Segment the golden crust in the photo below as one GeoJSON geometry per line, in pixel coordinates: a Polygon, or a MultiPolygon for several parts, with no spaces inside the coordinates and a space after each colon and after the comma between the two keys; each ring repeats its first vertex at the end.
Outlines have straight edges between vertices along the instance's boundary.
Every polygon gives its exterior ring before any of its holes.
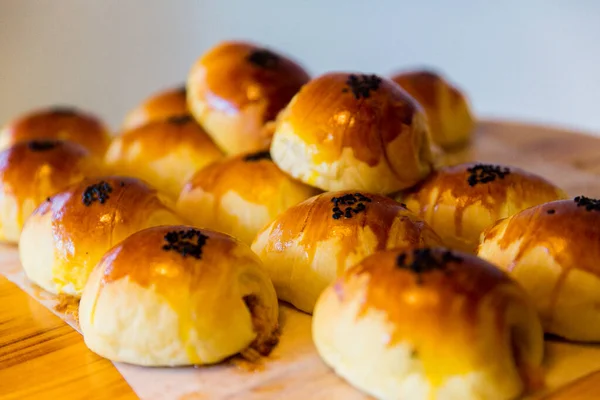
{"type": "Polygon", "coordinates": [[[527,209],[499,222],[485,231],[477,254],[507,271],[527,289],[536,304],[546,331],[577,341],[600,341],[600,313],[596,305],[600,302],[600,268],[598,264],[600,257],[600,212],[597,206],[587,209],[587,204],[580,196],[579,201],[569,200],[554,201],[527,209]]]}
{"type": "Polygon", "coordinates": [[[496,399],[512,399],[521,393],[539,373],[543,349],[543,333],[535,310],[524,291],[504,273],[482,260],[472,256],[438,248],[410,251],[389,250],[369,255],[328,287],[317,303],[313,319],[313,336],[317,349],[325,361],[352,384],[381,399],[407,398],[416,399],[443,398],[496,399]],[[377,372],[369,371],[373,365],[378,365],[377,372]],[[352,343],[362,343],[357,349],[352,343]]]}
{"type": "Polygon", "coordinates": [[[421,104],[427,116],[433,142],[445,148],[451,148],[466,144],[470,139],[475,127],[475,120],[471,112],[468,101],[463,93],[438,73],[427,70],[415,70],[394,75],[392,79],[421,104]]]}
{"type": "Polygon", "coordinates": [[[107,250],[124,238],[135,232],[147,227],[165,224],[182,223],[183,219],[176,215],[170,207],[169,201],[154,189],[134,178],[113,176],[86,179],[53,196],[36,208],[25,224],[19,243],[21,262],[26,273],[31,280],[50,292],[80,295],[90,271],[107,250]]]}
{"type": "Polygon", "coordinates": [[[427,127],[423,111],[417,103],[392,81],[374,76],[344,73],[328,73],[313,80],[302,88],[278,119],[271,150],[274,161],[284,170],[300,180],[325,190],[339,190],[356,189],[382,193],[389,193],[412,186],[429,173],[431,169],[432,158],[427,127]]]}
{"type": "Polygon", "coordinates": [[[79,144],[86,148],[95,156],[103,156],[110,140],[108,129],[99,119],[92,115],[76,109],[61,107],[36,110],[17,118],[5,126],[0,133],[0,148],[4,149],[17,142],[41,139],[68,140],[79,144]]]}
{"type": "Polygon", "coordinates": [[[81,302],[80,321],[86,344],[99,354],[112,360],[144,365],[175,365],[208,364],[218,362],[251,346],[260,350],[266,342],[272,341],[277,328],[278,306],[275,292],[258,259],[247,246],[226,235],[205,230],[198,230],[188,226],[162,226],[144,230],[133,234],[108,252],[100,262],[86,286],[81,302]],[[176,323],[152,325],[156,309],[168,306],[168,313],[175,317],[176,323]],[[131,311],[123,306],[128,302],[136,304],[136,308],[142,310],[134,321],[128,317],[131,311]],[[170,354],[165,353],[164,348],[170,348],[170,354]]]}
{"type": "Polygon", "coordinates": [[[44,140],[40,141],[19,142],[0,153],[0,240],[16,243],[18,239],[25,220],[34,210],[38,205],[44,202],[46,198],[79,181],[86,177],[94,176],[100,173],[99,166],[86,149],[77,144],[70,142],[44,140]]]}
{"type": "Polygon", "coordinates": [[[429,226],[400,204],[389,198],[380,195],[349,192],[327,192],[311,198],[283,212],[274,221],[259,232],[251,247],[262,260],[272,279],[280,299],[291,303],[302,311],[311,312],[317,297],[326,286],[348,268],[366,256],[376,251],[394,247],[412,248],[438,245],[442,242],[429,226]]]}
{"type": "Polygon", "coordinates": [[[123,130],[129,130],[151,122],[163,120],[176,116],[189,115],[187,104],[186,89],[184,85],[183,87],[172,88],[160,91],[150,96],[135,108],[128,112],[124,120],[122,127],[123,130]]]}
{"type": "Polygon", "coordinates": [[[197,225],[227,233],[250,245],[259,230],[288,208],[316,194],[317,190],[293,179],[281,171],[271,160],[268,152],[259,152],[240,155],[218,161],[196,172],[184,187],[177,203],[177,208],[181,214],[197,225]]]}
{"type": "Polygon", "coordinates": [[[269,121],[273,121],[300,88],[309,80],[309,76],[299,64],[281,54],[276,53],[247,42],[224,42],[211,49],[198,59],[192,68],[187,83],[188,106],[196,119],[204,126],[215,141],[226,153],[231,154],[267,149],[270,141],[270,131],[264,127],[269,121]]]}
{"type": "Polygon", "coordinates": [[[178,116],[163,120],[156,121],[126,132],[114,139],[106,154],[105,161],[108,168],[115,174],[132,176],[146,181],[165,193],[177,198],[184,184],[197,170],[222,157],[222,153],[202,128],[189,116],[178,116]]]}
{"type": "Polygon", "coordinates": [[[559,188],[543,178],[515,167],[473,163],[466,163],[440,169],[407,193],[400,196],[409,208],[421,216],[441,237],[450,248],[473,253],[483,230],[499,219],[508,217],[523,209],[549,201],[565,198],[566,194],[559,188]],[[510,173],[503,173],[507,168],[510,173]]]}

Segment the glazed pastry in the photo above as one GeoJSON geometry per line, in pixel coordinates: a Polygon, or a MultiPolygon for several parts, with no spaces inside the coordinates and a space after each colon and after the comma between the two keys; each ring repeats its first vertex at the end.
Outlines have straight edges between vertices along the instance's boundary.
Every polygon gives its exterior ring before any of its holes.
{"type": "Polygon", "coordinates": [[[115,137],[106,154],[105,161],[107,168],[114,174],[131,176],[144,180],[165,193],[176,199],[187,180],[199,169],[222,157],[222,153],[202,128],[195,122],[191,116],[179,116],[160,121],[156,121],[126,132],[119,136],[115,137]]]}
{"type": "Polygon", "coordinates": [[[183,87],[172,88],[155,93],[146,99],[139,105],[128,113],[125,118],[122,128],[123,131],[133,129],[151,122],[164,120],[177,116],[190,115],[187,106],[186,89],[184,85],[183,87]]]}
{"type": "Polygon", "coordinates": [[[474,163],[467,163],[454,166],[444,167],[437,171],[415,188],[399,197],[410,209],[418,214],[437,232],[448,247],[467,252],[474,253],[482,231],[499,219],[507,217],[523,209],[546,202],[567,197],[562,190],[541,177],[513,167],[474,163]]]}
{"type": "Polygon", "coordinates": [[[369,192],[387,194],[412,186],[425,177],[431,171],[432,156],[425,114],[417,103],[392,81],[377,76],[343,73],[328,73],[313,80],[302,88],[279,117],[271,148],[272,158],[279,167],[292,176],[308,184],[324,190],[361,190],[369,192]]]}
{"type": "Polygon", "coordinates": [[[146,366],[169,366],[213,364],[239,352],[257,352],[266,355],[277,342],[278,303],[274,289],[259,260],[247,246],[224,234],[192,228],[188,226],[161,226],[140,231],[123,240],[108,252],[93,271],[84,290],[80,305],[79,320],[86,345],[94,352],[111,360],[146,366]]]}
{"type": "Polygon", "coordinates": [[[309,79],[309,75],[299,64],[283,55],[248,42],[223,42],[211,49],[199,58],[191,70],[187,83],[188,106],[195,118],[207,131],[222,150],[229,154],[236,154],[267,149],[271,139],[272,131],[268,125],[287,104],[296,93],[309,79]]]}
{"type": "Polygon", "coordinates": [[[87,176],[93,176],[99,174],[99,165],[85,148],[75,143],[52,140],[36,140],[38,141],[20,142],[5,150],[0,153],[0,241],[11,243],[17,243],[25,221],[38,205],[44,202],[50,196],[83,179],[87,176]]]}
{"type": "Polygon", "coordinates": [[[327,192],[311,198],[287,210],[259,232],[251,249],[260,256],[274,284],[279,298],[292,304],[300,310],[311,313],[321,291],[347,269],[375,251],[392,248],[413,248],[440,245],[440,239],[427,224],[399,203],[385,196],[356,192],[327,192]]]}
{"type": "Polygon", "coordinates": [[[235,156],[214,163],[198,171],[184,187],[177,204],[178,212],[195,225],[229,234],[250,245],[259,230],[288,208],[316,194],[317,190],[293,179],[286,175],[272,162],[268,151],[235,156]]]}
{"type": "Polygon", "coordinates": [[[102,157],[110,141],[108,129],[98,118],[88,113],[70,107],[56,107],[52,108],[35,110],[8,123],[0,132],[0,149],[5,149],[18,142],[34,140],[65,140],[77,143],[89,150],[95,156],[102,157]]]}
{"type": "Polygon", "coordinates": [[[34,283],[51,293],[71,295],[79,297],[92,269],[108,249],[120,241],[133,233],[148,227],[173,224],[180,224],[185,221],[176,215],[169,206],[168,201],[154,189],[137,179],[126,177],[104,177],[84,180],[49,198],[36,209],[26,222],[19,241],[19,253],[22,266],[28,278],[34,283]]]}
{"type": "Polygon", "coordinates": [[[468,100],[462,92],[438,73],[427,70],[417,70],[394,75],[392,79],[413,97],[425,109],[433,142],[445,149],[451,149],[468,143],[475,129],[475,121],[470,108],[468,100]]]}
{"type": "Polygon", "coordinates": [[[501,221],[486,231],[481,244],[478,249],[478,255],[506,271],[526,289],[534,301],[541,316],[545,331],[575,341],[600,342],[600,267],[598,263],[600,254],[600,200],[579,196],[574,199],[551,202],[524,210],[511,217],[501,221]]]}
{"type": "Polygon", "coordinates": [[[543,331],[534,306],[523,289],[504,273],[488,263],[473,256],[439,248],[408,251],[391,250],[370,255],[328,287],[320,297],[315,308],[312,324],[313,340],[322,359],[352,385],[378,399],[388,400],[411,399],[507,400],[516,398],[525,391],[537,389],[542,382],[540,366],[543,355],[543,331]]]}

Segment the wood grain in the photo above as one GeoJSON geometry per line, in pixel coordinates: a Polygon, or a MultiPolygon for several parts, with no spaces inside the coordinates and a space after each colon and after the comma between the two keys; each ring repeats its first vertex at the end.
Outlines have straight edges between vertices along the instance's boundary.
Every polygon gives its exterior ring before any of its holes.
{"type": "MultiPolygon", "coordinates": [[[[4,278],[0,276],[0,399],[49,398],[81,399],[99,398],[122,399],[136,398],[134,393],[111,363],[96,356],[87,350],[80,335],[40,304],[4,278]]],[[[472,146],[446,157],[445,164],[471,160],[507,163],[530,169],[568,188],[571,195],[582,194],[600,197],[600,139],[558,129],[507,123],[485,122],[480,124],[477,137],[472,146]]],[[[600,398],[600,371],[588,374],[543,397],[544,400],[579,400],[600,398]]],[[[328,371],[316,369],[311,382],[292,380],[291,386],[297,390],[338,379],[328,371]]],[[[251,390],[249,398],[270,398],[269,390],[276,392],[282,388],[280,375],[274,374],[268,383],[273,387],[262,385],[251,390]]],[[[124,374],[137,367],[119,366],[124,374]]],[[[210,398],[199,393],[188,398],[210,398]]],[[[214,375],[209,371],[202,371],[208,378],[214,375]]],[[[308,365],[298,365],[299,369],[313,367],[308,365]]],[[[144,381],[136,381],[132,385],[142,385],[144,381]]],[[[351,396],[350,388],[347,394],[351,396]]]]}
{"type": "Polygon", "coordinates": [[[115,368],[112,363],[95,355],[86,348],[81,335],[13,284],[0,275],[0,399],[90,399],[107,398],[123,400],[136,398],[133,392],[115,368]]]}

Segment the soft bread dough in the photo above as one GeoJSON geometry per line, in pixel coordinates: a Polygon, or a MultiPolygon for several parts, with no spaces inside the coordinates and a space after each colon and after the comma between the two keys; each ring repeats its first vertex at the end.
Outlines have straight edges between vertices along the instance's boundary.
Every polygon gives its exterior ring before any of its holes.
{"type": "Polygon", "coordinates": [[[266,355],[275,344],[278,314],[278,305],[274,289],[260,262],[247,246],[224,234],[182,226],[163,226],[144,230],[130,236],[109,251],[93,271],[83,293],[80,305],[79,320],[86,344],[92,351],[111,360],[146,366],[171,366],[216,363],[234,354],[250,348],[266,355]]]}
{"type": "Polygon", "coordinates": [[[506,271],[526,289],[535,303],[541,316],[545,331],[575,341],[600,342],[600,268],[598,262],[600,258],[600,201],[577,196],[576,200],[555,201],[527,209],[499,222],[485,232],[478,250],[478,255],[506,271]]]}
{"type": "Polygon", "coordinates": [[[247,244],[251,244],[258,231],[290,207],[318,193],[316,189],[295,180],[284,173],[271,161],[268,152],[258,152],[231,157],[219,162],[214,163],[200,170],[186,183],[177,203],[179,213],[198,226],[230,234],[247,244]]]}
{"type": "Polygon", "coordinates": [[[504,273],[482,260],[466,254],[452,253],[442,249],[419,249],[407,252],[392,250],[373,254],[345,273],[327,288],[320,297],[314,311],[312,330],[314,343],[323,360],[352,385],[379,399],[386,400],[451,400],[509,400],[538,385],[543,352],[543,332],[535,308],[524,291],[504,273]]]}
{"type": "Polygon", "coordinates": [[[274,284],[279,298],[292,304],[300,310],[311,313],[318,297],[325,287],[350,267],[375,251],[392,248],[407,248],[424,247],[441,244],[440,239],[428,225],[399,203],[385,196],[352,192],[327,192],[309,199],[285,211],[270,224],[260,231],[252,245],[252,250],[259,255],[274,284]]]}
{"type": "Polygon", "coordinates": [[[19,253],[22,266],[28,278],[33,282],[49,292],[56,294],[62,293],[79,297],[91,271],[107,250],[120,241],[135,232],[148,227],[169,224],[179,224],[186,222],[173,211],[167,198],[143,182],[133,178],[111,176],[84,180],[53,196],[39,206],[25,223],[19,242],[19,253]]]}
{"type": "Polygon", "coordinates": [[[523,209],[550,201],[566,198],[566,194],[562,190],[543,178],[515,167],[476,163],[465,163],[459,165],[444,167],[434,173],[416,187],[399,195],[397,199],[404,202],[408,208],[416,213],[422,218],[439,234],[446,245],[453,249],[473,253],[478,244],[481,233],[498,220],[510,216],[523,209]]]}
{"type": "Polygon", "coordinates": [[[268,149],[271,140],[272,130],[269,125],[297,92],[309,79],[309,75],[298,63],[283,55],[248,42],[228,41],[219,44],[201,56],[192,67],[187,82],[187,90],[188,106],[192,114],[224,152],[231,155],[268,149]]]}
{"type": "Polygon", "coordinates": [[[75,143],[45,139],[17,143],[0,153],[0,241],[11,243],[18,243],[23,226],[26,220],[33,211],[50,196],[83,179],[101,174],[100,165],[85,148],[75,143]]]}

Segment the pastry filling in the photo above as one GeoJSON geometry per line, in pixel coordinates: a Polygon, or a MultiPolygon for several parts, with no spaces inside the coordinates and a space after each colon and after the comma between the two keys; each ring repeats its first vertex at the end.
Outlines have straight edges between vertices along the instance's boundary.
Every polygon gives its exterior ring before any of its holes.
{"type": "Polygon", "coordinates": [[[269,320],[268,309],[262,303],[259,297],[253,293],[242,298],[251,315],[253,328],[257,335],[255,339],[248,348],[239,353],[248,361],[256,361],[262,356],[268,356],[272,350],[277,345],[279,338],[278,329],[270,330],[271,325],[269,320]]]}

